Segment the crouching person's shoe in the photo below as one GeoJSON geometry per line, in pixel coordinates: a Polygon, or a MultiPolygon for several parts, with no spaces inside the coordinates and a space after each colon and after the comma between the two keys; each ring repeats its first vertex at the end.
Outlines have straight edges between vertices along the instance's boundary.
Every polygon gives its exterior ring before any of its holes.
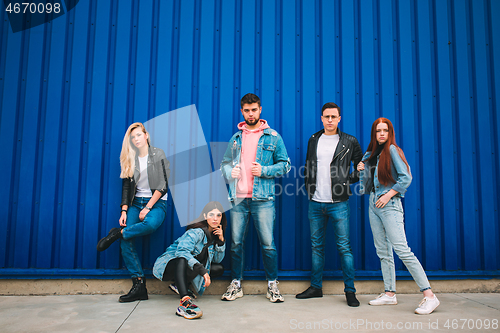
{"type": "Polygon", "coordinates": [[[122,238],[121,228],[113,228],[109,231],[108,235],[100,240],[97,245],[97,250],[99,251],[103,251],[107,249],[112,243],[121,238],[122,238]]]}
{"type": "Polygon", "coordinates": [[[132,288],[131,289],[128,294],[120,296],[119,301],[122,302],[131,302],[139,300],[148,300],[148,295],[146,287],[146,281],[144,277],[140,279],[136,278],[132,278],[133,284],[132,288]]]}
{"type": "MultiPolygon", "coordinates": [[[[176,287],[175,283],[173,283],[169,285],[169,288],[174,292],[179,295],[179,292],[177,286],[176,287]]],[[[192,299],[197,299],[197,298],[196,294],[189,289],[186,291],[188,292],[188,296],[192,299]]]]}
{"type": "Polygon", "coordinates": [[[183,317],[187,319],[194,319],[202,317],[203,313],[199,307],[195,304],[194,304],[192,300],[189,296],[186,296],[181,299],[179,307],[177,308],[176,315],[179,316],[183,317]]]}

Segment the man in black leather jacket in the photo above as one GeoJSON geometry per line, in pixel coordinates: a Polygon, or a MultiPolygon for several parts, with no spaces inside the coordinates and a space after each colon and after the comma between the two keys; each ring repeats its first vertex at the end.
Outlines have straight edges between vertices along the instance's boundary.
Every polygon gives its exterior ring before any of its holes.
{"type": "Polygon", "coordinates": [[[324,128],[310,137],[308,144],[305,169],[305,183],[309,201],[308,217],[310,222],[311,233],[312,255],[311,286],[305,291],[295,296],[300,298],[322,297],[322,279],[325,257],[325,236],[328,220],[332,217],[337,247],[340,254],[347,302],[349,306],[360,306],[355,296],[354,277],[354,263],[349,236],[349,225],[350,211],[348,199],[351,194],[349,185],[358,181],[358,174],[355,168],[362,158],[361,148],[356,138],[340,131],[337,126],[340,121],[340,108],[334,103],[326,103],[322,108],[322,114],[321,118],[324,128]],[[351,162],[355,164],[351,173],[351,162]]]}

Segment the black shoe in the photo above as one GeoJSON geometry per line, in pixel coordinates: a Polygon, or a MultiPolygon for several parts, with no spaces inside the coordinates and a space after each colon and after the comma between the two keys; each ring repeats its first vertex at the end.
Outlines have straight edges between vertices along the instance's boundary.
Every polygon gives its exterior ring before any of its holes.
{"type": "Polygon", "coordinates": [[[317,288],[310,286],[308,289],[303,292],[296,295],[296,298],[300,299],[315,298],[323,297],[322,289],[321,288],[317,288]]]}
{"type": "Polygon", "coordinates": [[[121,230],[120,228],[113,228],[109,231],[108,235],[100,240],[97,245],[97,250],[99,251],[103,251],[107,249],[111,244],[117,240],[122,237],[121,230]]]}
{"type": "Polygon", "coordinates": [[[355,292],[347,292],[345,293],[348,306],[354,307],[358,307],[360,304],[356,297],[355,292]]]}
{"type": "Polygon", "coordinates": [[[146,281],[144,277],[142,277],[140,281],[138,278],[132,278],[133,284],[132,288],[131,289],[128,294],[120,296],[119,301],[120,302],[132,302],[138,300],[147,300],[148,296],[146,286],[146,281]]]}

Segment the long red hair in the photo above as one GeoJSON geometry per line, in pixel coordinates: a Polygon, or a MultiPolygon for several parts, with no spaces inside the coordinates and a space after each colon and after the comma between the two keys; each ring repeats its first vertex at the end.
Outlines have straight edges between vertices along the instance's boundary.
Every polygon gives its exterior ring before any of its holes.
{"type": "Polygon", "coordinates": [[[396,144],[393,125],[389,119],[381,117],[376,120],[375,121],[372,126],[371,133],[371,140],[367,150],[371,152],[370,158],[368,160],[374,157],[374,153],[379,146],[378,142],[376,138],[376,133],[377,125],[381,123],[387,124],[388,128],[388,137],[385,146],[380,154],[378,166],[378,176],[379,182],[385,186],[391,183],[395,183],[391,170],[391,164],[392,162],[390,152],[390,146],[393,145],[397,148],[400,156],[407,166],[409,172],[409,166],[407,161],[401,148],[396,144]]]}

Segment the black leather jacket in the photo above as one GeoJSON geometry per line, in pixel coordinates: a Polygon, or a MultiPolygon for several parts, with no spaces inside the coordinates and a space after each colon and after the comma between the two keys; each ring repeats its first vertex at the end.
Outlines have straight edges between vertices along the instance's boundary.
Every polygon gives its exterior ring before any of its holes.
{"type": "MultiPolygon", "coordinates": [[[[168,190],[168,178],[170,175],[169,162],[166,158],[165,154],[162,149],[154,147],[149,147],[148,152],[148,164],[147,169],[149,186],[150,186],[152,194],[157,190],[161,193],[161,196],[165,195],[168,190]]],[[[140,176],[139,163],[137,155],[136,154],[135,163],[134,177],[123,178],[122,183],[122,197],[121,206],[126,205],[131,206],[133,200],[136,192],[136,186],[140,176]]]]}
{"type": "MultiPolygon", "coordinates": [[[[355,137],[342,132],[338,129],[339,141],[330,166],[332,190],[332,198],[333,202],[341,202],[347,200],[352,194],[349,185],[358,181],[359,179],[356,169],[357,165],[361,160],[363,155],[359,143],[355,137]],[[354,171],[350,173],[351,164],[351,160],[354,164],[354,171]]],[[[316,190],[317,168],[317,147],[319,138],[324,132],[324,128],[318,132],[312,135],[308,143],[305,168],[305,184],[309,200],[311,200],[316,190]]]]}

